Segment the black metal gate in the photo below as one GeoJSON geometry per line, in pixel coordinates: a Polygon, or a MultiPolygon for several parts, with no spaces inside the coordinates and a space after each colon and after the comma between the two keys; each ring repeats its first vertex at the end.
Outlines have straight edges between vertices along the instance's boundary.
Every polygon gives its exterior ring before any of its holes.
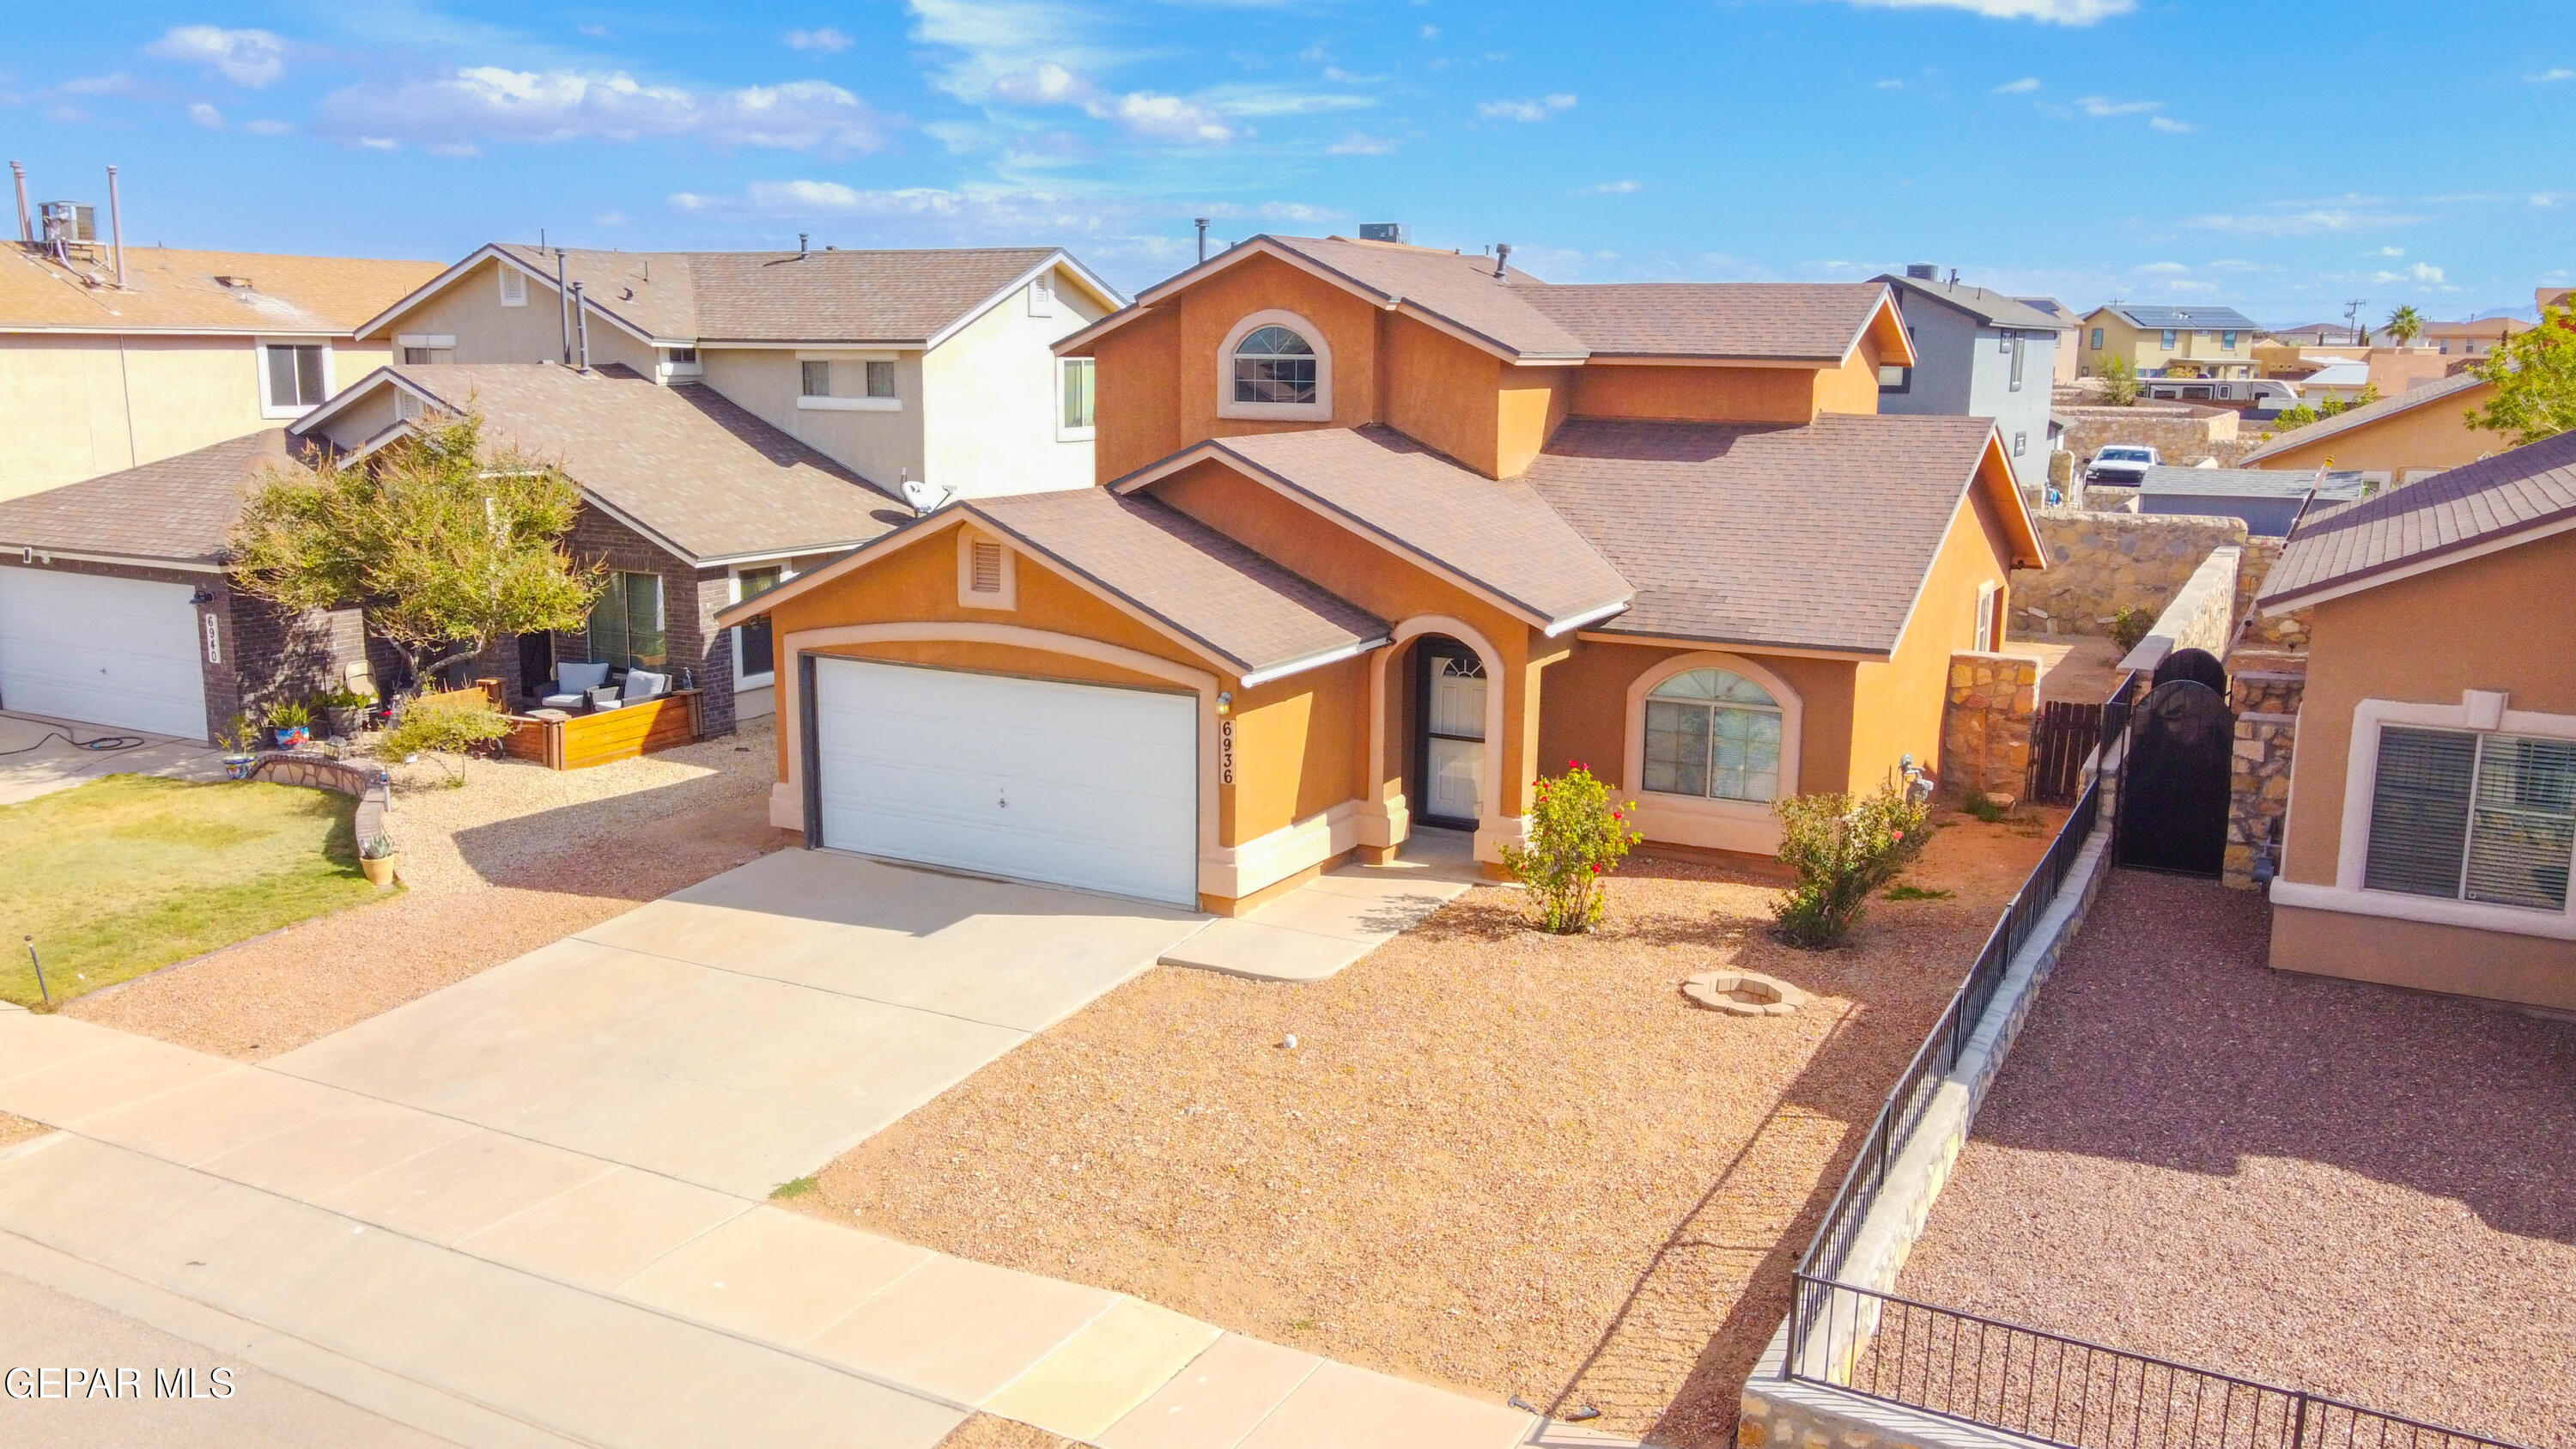
{"type": "Polygon", "coordinates": [[[2223,692],[2194,677],[2171,677],[2153,689],[2133,712],[2120,797],[2117,856],[2122,865],[2211,876],[2222,871],[2231,791],[2230,772],[2234,717],[2223,692]]]}
{"type": "Polygon", "coordinates": [[[2037,803],[2072,804],[2081,789],[2083,765],[2102,739],[2104,704],[2066,701],[2043,701],[2033,727],[2027,797],[2037,803]]]}

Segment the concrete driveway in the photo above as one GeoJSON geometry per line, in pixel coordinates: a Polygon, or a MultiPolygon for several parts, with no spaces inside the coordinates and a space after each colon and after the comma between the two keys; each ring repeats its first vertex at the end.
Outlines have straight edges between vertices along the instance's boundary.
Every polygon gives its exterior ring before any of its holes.
{"type": "Polygon", "coordinates": [[[70,722],[0,711],[0,805],[20,803],[115,773],[134,773],[194,780],[216,780],[224,777],[220,752],[203,744],[105,726],[70,722]],[[133,747],[110,750],[83,750],[70,741],[97,741],[106,736],[141,741],[133,747]]]}
{"type": "Polygon", "coordinates": [[[281,1072],[750,1198],[817,1168],[1047,1026],[1146,968],[1205,921],[1198,915],[1077,893],[944,875],[820,851],[779,851],[267,1063],[281,1072]]]}

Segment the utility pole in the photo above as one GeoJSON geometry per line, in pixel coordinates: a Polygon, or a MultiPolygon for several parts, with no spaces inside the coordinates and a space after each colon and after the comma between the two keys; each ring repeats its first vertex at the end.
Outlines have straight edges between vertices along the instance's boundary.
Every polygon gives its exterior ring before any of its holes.
{"type": "Polygon", "coordinates": [[[2355,345],[2364,345],[2367,340],[2363,325],[2360,319],[2361,310],[2366,304],[2366,299],[2351,299],[2347,304],[2346,313],[2355,345]]]}

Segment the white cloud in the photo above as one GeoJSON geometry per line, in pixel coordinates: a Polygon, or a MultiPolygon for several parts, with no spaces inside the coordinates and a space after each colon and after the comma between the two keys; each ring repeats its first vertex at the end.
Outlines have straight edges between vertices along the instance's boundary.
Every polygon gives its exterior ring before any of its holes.
{"type": "Polygon", "coordinates": [[[2371,282],[2381,285],[2412,283],[2438,286],[2446,282],[2444,268],[2417,262],[2403,271],[2381,270],[2371,274],[2371,282]]]}
{"type": "Polygon", "coordinates": [[[996,77],[992,86],[993,93],[1010,102],[1026,105],[1080,103],[1093,99],[1097,92],[1089,82],[1062,65],[1051,61],[1040,63],[1032,68],[996,77]]]}
{"type": "Polygon", "coordinates": [[[1621,179],[1593,185],[1582,189],[1583,194],[1598,194],[1602,195],[1631,194],[1642,189],[1641,184],[1633,179],[1621,179]]]}
{"type": "Polygon", "coordinates": [[[727,90],[695,90],[684,86],[644,83],[624,73],[559,69],[533,73],[497,67],[475,67],[378,88],[361,83],[325,96],[319,108],[326,132],[374,139],[454,145],[463,136],[536,143],[584,139],[629,141],[645,137],[694,137],[720,145],[837,152],[872,150],[882,142],[882,119],[862,99],[838,86],[811,80],[727,90]]]}
{"type": "Polygon", "coordinates": [[[1273,202],[1264,204],[1257,209],[1257,215],[1265,219],[1312,223],[1330,221],[1342,214],[1333,210],[1299,203],[1273,202]]]}
{"type": "Polygon", "coordinates": [[[1487,119],[1500,119],[1526,123],[1541,121],[1556,113],[1572,108],[1577,104],[1577,96],[1566,93],[1553,93],[1537,99],[1514,101],[1495,101],[1478,104],[1477,115],[1487,119]]]}
{"type": "Polygon", "coordinates": [[[1439,26],[1426,24],[1421,26],[1418,33],[1420,38],[1425,41],[1433,41],[1438,39],[1442,33],[1439,26]]]}
{"type": "Polygon", "coordinates": [[[2112,117],[2153,112],[2162,109],[2162,103],[2154,101],[2113,101],[2106,97],[2096,95],[2079,98],[2076,103],[2085,115],[2092,117],[2112,117]]]}
{"type": "Polygon", "coordinates": [[[575,26],[577,33],[596,39],[605,39],[611,34],[609,27],[603,24],[583,23],[575,26]]]}
{"type": "Polygon", "coordinates": [[[257,29],[229,29],[204,24],[175,27],[144,48],[146,53],[161,58],[208,65],[236,84],[251,88],[265,87],[283,74],[287,46],[283,38],[269,31],[257,29]]]}
{"type": "Polygon", "coordinates": [[[1134,92],[1092,109],[1092,115],[1115,119],[1133,134],[1143,137],[1189,144],[1221,144],[1234,138],[1235,132],[1216,111],[1180,97],[1150,92],[1134,92]]]}
{"type": "Polygon", "coordinates": [[[1000,80],[1051,65],[1070,74],[1099,73],[1125,58],[1095,45],[1088,38],[1094,27],[1085,15],[1055,0],[908,0],[915,22],[910,35],[914,40],[960,53],[932,78],[938,88],[967,102],[988,100],[1000,80]]]}
{"type": "Polygon", "coordinates": [[[1859,7],[1898,9],[1942,8],[1962,10],[1992,19],[2021,19],[2072,26],[2086,26],[2110,17],[2132,12],[2136,0],[1846,0],[1859,7]]]}
{"type": "Polygon", "coordinates": [[[2025,77],[1993,87],[1992,94],[2027,94],[2041,90],[2041,83],[2036,77],[2025,77]]]}
{"type": "Polygon", "coordinates": [[[2340,208],[2319,208],[2273,213],[2207,215],[2191,219],[2187,224],[2196,228],[2260,236],[2292,236],[2345,231],[2361,228],[2404,225],[2422,221],[2421,217],[2383,211],[2340,208]]]}
{"type": "Polygon", "coordinates": [[[2172,275],[2187,273],[2192,269],[2186,264],[2168,261],[2140,265],[2135,270],[2143,273],[2172,275]]]}
{"type": "Polygon", "coordinates": [[[1881,90],[1899,90],[1904,89],[1907,83],[1899,79],[1883,79],[1875,82],[1875,88],[1881,90]]]}
{"type": "Polygon", "coordinates": [[[391,151],[399,149],[400,142],[390,137],[360,136],[354,143],[361,148],[382,151],[391,151]]]}
{"type": "Polygon", "coordinates": [[[2186,134],[2192,132],[2194,128],[2189,124],[2164,115],[2155,115],[2150,117],[2148,123],[2151,128],[2161,133],[2174,134],[2186,134]]]}
{"type": "Polygon", "coordinates": [[[2553,67],[2547,70],[2527,76],[2526,80],[2536,84],[2550,84],[2576,79],[2576,70],[2564,67],[2553,67]]]}
{"type": "Polygon", "coordinates": [[[1373,156],[1390,154],[1397,149],[1397,143],[1391,139],[1371,136],[1355,130],[1326,148],[1328,154],[1373,156]]]}
{"type": "Polygon", "coordinates": [[[215,106],[201,101],[187,106],[187,114],[192,123],[209,129],[222,129],[225,125],[225,118],[215,106]]]}
{"type": "Polygon", "coordinates": [[[121,71],[102,76],[74,78],[61,84],[57,89],[64,94],[118,96],[134,94],[139,88],[133,77],[121,71]]]}
{"type": "Polygon", "coordinates": [[[2402,257],[2406,254],[2404,248],[2395,246],[2382,246],[2376,250],[2375,255],[2392,258],[2402,257]]]}
{"type": "Polygon", "coordinates": [[[849,47],[853,42],[852,37],[832,26],[826,25],[815,29],[791,29],[784,33],[783,40],[790,48],[800,51],[836,53],[849,47]]]}
{"type": "Polygon", "coordinates": [[[292,133],[293,128],[290,123],[269,119],[259,119],[246,122],[243,128],[246,132],[259,135],[280,135],[292,133]]]}

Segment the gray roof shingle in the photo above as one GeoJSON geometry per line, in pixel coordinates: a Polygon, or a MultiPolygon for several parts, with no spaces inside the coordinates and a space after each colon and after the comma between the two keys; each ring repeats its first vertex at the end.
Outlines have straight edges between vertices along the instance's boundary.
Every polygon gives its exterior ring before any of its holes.
{"type": "Polygon", "coordinates": [[[2362,497],[2363,477],[2357,472],[2330,472],[2321,485],[2312,470],[2235,469],[2161,466],[2146,469],[2139,486],[2142,494],[2225,497],[2300,497],[2316,486],[2320,503],[2350,501],[2362,497]]]}
{"type": "Polygon", "coordinates": [[[2300,427],[2290,429],[2241,456],[2239,462],[2251,463],[2320,441],[2391,416],[2448,400],[2479,386],[2485,380],[2473,372],[2461,372],[2300,427]]]}
{"type": "MultiPolygon", "coordinates": [[[[656,338],[710,342],[767,341],[923,343],[1058,251],[1050,247],[784,252],[633,252],[568,250],[563,253],[566,282],[583,284],[586,301],[656,338]]],[[[557,273],[555,251],[504,242],[496,247],[528,270],[550,279],[557,273]]]]}
{"type": "Polygon", "coordinates": [[[0,548],[74,551],[156,561],[215,564],[223,559],[251,481],[268,471],[299,472],[303,470],[284,427],[276,427],[140,466],[0,502],[0,548]]]}
{"type": "Polygon", "coordinates": [[[1902,293],[1914,293],[1952,306],[1992,326],[2020,329],[2054,331],[2076,325],[2073,318],[2054,315],[1994,289],[1936,279],[1909,278],[1895,274],[1883,274],[1876,280],[1896,288],[1902,293]]]}
{"type": "Polygon", "coordinates": [[[965,506],[999,530],[1131,603],[1229,663],[1241,676],[1384,638],[1384,622],[1215,530],[1150,497],[1126,497],[1099,487],[974,500],[965,506]]]}
{"type": "Polygon", "coordinates": [[[2304,598],[2471,548],[2576,520],[2576,431],[2438,473],[2427,480],[2328,510],[2314,511],[2292,532],[2281,558],[2267,576],[2258,601],[2267,609],[2294,607],[2304,598]]]}
{"type": "Polygon", "coordinates": [[[1804,427],[1574,419],[1561,428],[1525,477],[1637,587],[1627,612],[1592,627],[1604,633],[1880,653],[1894,649],[1962,497],[1973,486],[1994,426],[1989,420],[1963,417],[1827,414],[1804,427]]]}

